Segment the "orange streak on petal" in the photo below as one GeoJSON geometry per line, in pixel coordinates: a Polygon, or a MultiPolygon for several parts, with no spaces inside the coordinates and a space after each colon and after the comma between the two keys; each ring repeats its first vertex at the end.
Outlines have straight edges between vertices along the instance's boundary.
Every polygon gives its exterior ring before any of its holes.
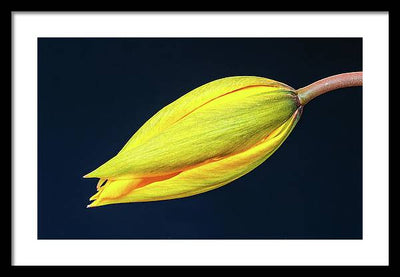
{"type": "Polygon", "coordinates": [[[126,195],[130,193],[131,191],[155,182],[162,181],[177,176],[180,172],[169,174],[161,176],[151,177],[147,177],[139,179],[132,179],[112,180],[104,186],[100,193],[97,197],[98,200],[108,200],[117,199],[126,195]]]}

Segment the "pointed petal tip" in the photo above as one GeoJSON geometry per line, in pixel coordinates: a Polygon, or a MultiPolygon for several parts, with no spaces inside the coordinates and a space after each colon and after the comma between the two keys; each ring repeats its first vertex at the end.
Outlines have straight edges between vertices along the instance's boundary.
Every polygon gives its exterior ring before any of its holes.
{"type": "Polygon", "coordinates": [[[85,207],[88,208],[92,208],[98,206],[98,201],[97,199],[98,193],[97,193],[93,195],[89,198],[89,201],[94,201],[90,203],[85,207]]]}
{"type": "Polygon", "coordinates": [[[86,174],[81,178],[96,178],[96,176],[93,176],[93,171],[91,172],[86,174]]]}
{"type": "Polygon", "coordinates": [[[90,197],[89,201],[93,201],[98,199],[97,198],[99,194],[100,193],[98,193],[94,194],[94,195],[90,197]]]}
{"type": "Polygon", "coordinates": [[[86,206],[86,208],[90,208],[97,207],[96,201],[95,201],[91,203],[86,206]]]}
{"type": "Polygon", "coordinates": [[[86,206],[86,208],[94,208],[106,205],[109,203],[103,201],[99,199],[96,199],[96,200],[86,206]]]}
{"type": "Polygon", "coordinates": [[[88,173],[84,175],[83,174],[82,178],[90,178],[90,176],[91,178],[90,173],[88,173]]]}

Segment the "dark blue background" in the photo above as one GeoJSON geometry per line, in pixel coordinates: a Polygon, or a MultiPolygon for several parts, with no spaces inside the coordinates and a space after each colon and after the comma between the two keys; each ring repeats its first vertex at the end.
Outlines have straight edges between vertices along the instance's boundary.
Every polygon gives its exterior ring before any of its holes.
{"type": "Polygon", "coordinates": [[[209,192],[186,198],[156,202],[120,204],[87,209],[88,198],[95,193],[96,179],[82,179],[83,175],[91,171],[116,154],[136,130],[157,111],[187,92],[207,82],[227,76],[242,75],[262,76],[283,82],[295,88],[299,88],[319,79],[339,73],[362,70],[362,40],[358,38],[245,39],[167,38],[98,39],[94,38],[39,38],[38,43],[38,70],[39,74],[38,111],[39,156],[38,161],[38,239],[90,239],[173,238],[212,239],[235,238],[261,239],[362,238],[362,91],[360,87],[343,89],[323,95],[307,104],[302,117],[295,129],[280,149],[258,168],[230,184],[209,192]]]}

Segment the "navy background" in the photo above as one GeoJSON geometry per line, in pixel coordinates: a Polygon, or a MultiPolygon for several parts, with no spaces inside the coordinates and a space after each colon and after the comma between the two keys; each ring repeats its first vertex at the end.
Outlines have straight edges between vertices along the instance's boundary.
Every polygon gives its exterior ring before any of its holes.
{"type": "Polygon", "coordinates": [[[248,174],[221,188],[191,197],[156,202],[120,204],[87,209],[88,200],[95,192],[96,179],[82,179],[83,175],[94,169],[116,154],[139,127],[158,110],[189,91],[207,82],[227,76],[242,75],[262,76],[283,82],[295,88],[299,88],[319,79],[339,73],[362,70],[362,38],[268,38],[228,38],[224,39],[204,38],[89,38],[39,38],[38,43],[38,151],[38,239],[145,239],[182,239],[186,238],[197,239],[307,239],[362,238],[362,91],[360,87],[343,89],[323,95],[306,105],[301,120],[284,144],[263,164],[248,174]]]}

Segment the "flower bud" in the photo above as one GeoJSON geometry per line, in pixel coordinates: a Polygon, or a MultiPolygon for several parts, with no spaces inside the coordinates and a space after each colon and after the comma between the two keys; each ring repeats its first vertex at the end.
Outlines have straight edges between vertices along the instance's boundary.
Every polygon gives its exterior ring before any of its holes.
{"type": "Polygon", "coordinates": [[[231,182],[252,170],[268,158],[283,142],[294,127],[301,116],[302,108],[294,89],[282,83],[261,77],[247,76],[239,76],[219,79],[196,88],[162,109],[146,122],[130,139],[117,155],[95,170],[83,177],[88,178],[100,178],[97,188],[98,192],[89,200],[94,200],[89,207],[120,203],[165,200],[190,196],[211,190],[231,182]]]}

